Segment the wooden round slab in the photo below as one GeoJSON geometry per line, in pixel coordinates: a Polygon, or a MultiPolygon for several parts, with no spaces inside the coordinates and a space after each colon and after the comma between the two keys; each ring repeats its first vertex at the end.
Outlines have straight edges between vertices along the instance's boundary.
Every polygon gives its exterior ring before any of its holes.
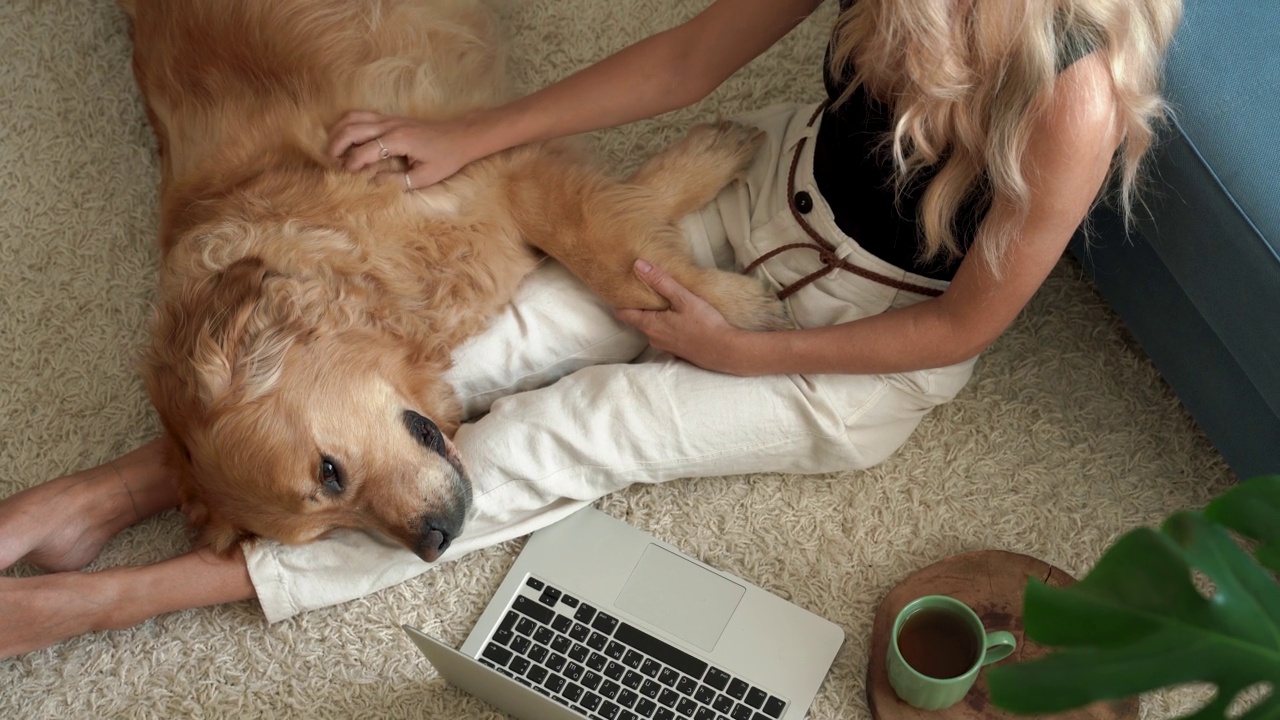
{"type": "MultiPolygon", "coordinates": [[[[911,600],[924,595],[938,594],[952,596],[973,608],[989,630],[1008,630],[1018,639],[1018,649],[1005,662],[1020,662],[1047,655],[1048,649],[1026,639],[1023,634],[1022,599],[1028,577],[1036,577],[1053,587],[1065,587],[1076,580],[1064,571],[1029,556],[998,550],[984,550],[955,555],[913,573],[891,590],[880,604],[874,619],[868,663],[867,697],[872,717],[878,720],[983,720],[1020,718],[990,704],[984,669],[966,697],[959,703],[941,711],[925,711],[914,708],[899,699],[889,683],[886,656],[893,623],[899,611],[911,600]]],[[[1122,701],[1096,704],[1052,717],[1073,720],[1129,720],[1138,718],[1139,703],[1137,697],[1122,701]]]]}

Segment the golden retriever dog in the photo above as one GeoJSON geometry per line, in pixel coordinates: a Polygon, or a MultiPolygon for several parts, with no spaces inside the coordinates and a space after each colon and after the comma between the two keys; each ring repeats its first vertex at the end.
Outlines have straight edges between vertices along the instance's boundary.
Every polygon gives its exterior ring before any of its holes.
{"type": "Polygon", "coordinates": [[[415,192],[341,169],[325,153],[328,127],[353,108],[436,120],[500,102],[507,98],[494,17],[475,0],[119,0],[132,21],[135,72],[157,140],[162,169],[159,235],[161,262],[155,318],[141,365],[148,391],[160,417],[185,509],[212,548],[224,552],[243,539],[261,537],[301,544],[342,526],[382,532],[432,562],[461,530],[471,499],[464,461],[449,440],[459,423],[459,404],[443,378],[455,347],[483,328],[544,254],[558,260],[613,306],[661,309],[666,304],[631,273],[636,258],[649,259],[712,303],[737,327],[777,328],[782,308],[751,278],[695,267],[673,222],[708,201],[746,167],[758,142],[757,132],[726,124],[700,127],[624,180],[612,178],[571,142],[521,147],[478,161],[443,183],[415,192]]]}

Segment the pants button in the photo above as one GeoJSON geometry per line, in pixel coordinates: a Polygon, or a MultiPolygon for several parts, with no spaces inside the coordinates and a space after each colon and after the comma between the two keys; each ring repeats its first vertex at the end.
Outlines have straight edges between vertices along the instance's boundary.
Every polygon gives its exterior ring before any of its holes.
{"type": "Polygon", "coordinates": [[[806,214],[812,210],[813,206],[813,200],[810,194],[805,191],[798,191],[793,198],[794,206],[799,213],[806,214]]]}

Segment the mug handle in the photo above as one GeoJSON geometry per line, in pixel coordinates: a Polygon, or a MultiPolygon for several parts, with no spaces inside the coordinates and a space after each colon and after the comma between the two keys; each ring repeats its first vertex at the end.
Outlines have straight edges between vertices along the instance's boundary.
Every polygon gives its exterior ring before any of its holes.
{"type": "Polygon", "coordinates": [[[986,634],[986,652],[983,666],[988,665],[1007,658],[1016,648],[1018,642],[1012,633],[1005,631],[995,631],[986,634]]]}

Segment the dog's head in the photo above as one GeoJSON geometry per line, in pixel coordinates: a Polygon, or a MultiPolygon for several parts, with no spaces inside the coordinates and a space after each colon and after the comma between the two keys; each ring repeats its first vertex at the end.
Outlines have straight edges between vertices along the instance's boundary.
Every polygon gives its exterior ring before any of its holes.
{"type": "Polygon", "coordinates": [[[426,560],[435,561],[461,531],[471,498],[470,484],[449,437],[456,428],[458,405],[443,377],[448,357],[423,357],[387,329],[336,304],[332,282],[300,279],[271,271],[259,259],[239,260],[194,284],[170,276],[157,313],[144,371],[150,396],[163,421],[186,512],[213,549],[225,552],[241,540],[260,536],[288,543],[309,542],[336,528],[373,529],[395,539],[426,560]]]}

